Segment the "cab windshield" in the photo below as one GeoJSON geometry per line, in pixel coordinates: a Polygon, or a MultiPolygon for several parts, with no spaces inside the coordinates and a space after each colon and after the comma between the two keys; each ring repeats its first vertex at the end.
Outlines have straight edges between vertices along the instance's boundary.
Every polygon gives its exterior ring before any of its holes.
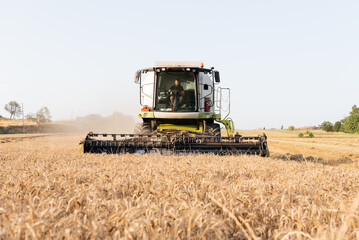
{"type": "Polygon", "coordinates": [[[157,73],[157,79],[156,100],[155,109],[159,111],[175,111],[184,112],[197,111],[196,84],[196,80],[194,72],[185,72],[181,71],[175,72],[166,71],[157,73]]]}

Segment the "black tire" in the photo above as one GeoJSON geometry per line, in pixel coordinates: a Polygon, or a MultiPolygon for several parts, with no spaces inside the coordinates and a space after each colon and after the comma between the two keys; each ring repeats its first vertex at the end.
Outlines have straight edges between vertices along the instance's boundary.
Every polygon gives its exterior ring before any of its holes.
{"type": "Polygon", "coordinates": [[[151,132],[150,124],[146,123],[138,123],[135,125],[134,132],[136,134],[151,134],[152,130],[151,132]]]}
{"type": "Polygon", "coordinates": [[[217,137],[221,137],[221,132],[220,125],[216,123],[208,125],[206,127],[206,133],[213,136],[217,137]]]}

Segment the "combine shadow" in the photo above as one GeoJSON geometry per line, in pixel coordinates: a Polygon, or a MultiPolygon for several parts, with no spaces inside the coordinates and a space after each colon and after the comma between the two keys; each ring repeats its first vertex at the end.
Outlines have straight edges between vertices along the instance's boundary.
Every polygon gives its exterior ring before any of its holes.
{"type": "Polygon", "coordinates": [[[318,163],[325,165],[336,166],[342,164],[350,164],[354,163],[354,161],[347,157],[338,159],[336,160],[324,160],[326,159],[310,156],[305,156],[302,154],[293,154],[287,153],[284,155],[276,155],[272,156],[272,158],[287,161],[307,162],[311,162],[318,163]]]}

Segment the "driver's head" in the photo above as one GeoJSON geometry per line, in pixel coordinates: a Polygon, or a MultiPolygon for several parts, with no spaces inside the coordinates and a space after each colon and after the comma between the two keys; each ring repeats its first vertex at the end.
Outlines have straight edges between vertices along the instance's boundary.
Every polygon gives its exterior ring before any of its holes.
{"type": "Polygon", "coordinates": [[[174,82],[174,83],[176,87],[180,85],[180,83],[178,79],[177,78],[174,82]]]}

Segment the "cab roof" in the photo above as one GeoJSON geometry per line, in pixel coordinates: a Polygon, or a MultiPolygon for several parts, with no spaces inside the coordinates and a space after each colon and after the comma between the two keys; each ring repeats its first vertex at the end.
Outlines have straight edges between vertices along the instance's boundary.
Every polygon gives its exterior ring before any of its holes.
{"type": "Polygon", "coordinates": [[[184,61],[180,62],[176,61],[177,62],[165,61],[167,62],[161,61],[156,61],[154,67],[150,68],[146,68],[141,70],[143,72],[151,71],[155,71],[178,70],[176,71],[181,70],[186,71],[194,69],[201,71],[212,71],[213,69],[214,68],[208,69],[209,68],[204,68],[204,66],[203,62],[197,61],[199,62],[194,62],[184,61]]]}
{"type": "Polygon", "coordinates": [[[204,66],[203,62],[197,61],[199,62],[194,62],[184,61],[180,62],[170,61],[156,61],[154,67],[160,67],[177,68],[190,67],[199,68],[204,66]]]}

